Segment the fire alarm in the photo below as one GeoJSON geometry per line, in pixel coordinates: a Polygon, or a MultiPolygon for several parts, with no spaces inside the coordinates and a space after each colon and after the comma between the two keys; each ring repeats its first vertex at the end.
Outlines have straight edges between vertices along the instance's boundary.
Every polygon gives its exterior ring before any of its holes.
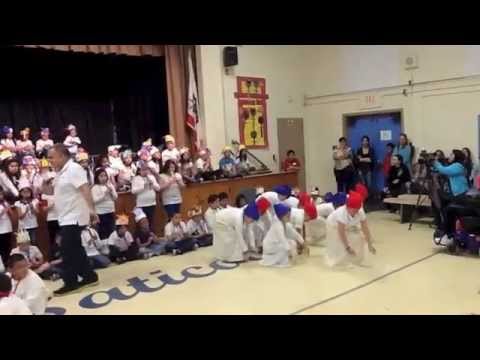
{"type": "Polygon", "coordinates": [[[417,69],[418,67],[418,60],[417,56],[413,55],[406,57],[404,62],[405,68],[406,70],[410,70],[417,69]]]}

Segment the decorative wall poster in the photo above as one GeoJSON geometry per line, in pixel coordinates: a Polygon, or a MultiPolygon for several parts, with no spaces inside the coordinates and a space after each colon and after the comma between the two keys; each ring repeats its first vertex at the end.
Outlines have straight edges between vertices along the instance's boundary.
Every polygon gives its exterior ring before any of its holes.
{"type": "Polygon", "coordinates": [[[242,77],[237,77],[237,91],[234,96],[238,99],[239,124],[240,142],[248,148],[268,148],[268,134],[266,101],[269,97],[266,93],[266,81],[264,78],[242,77]]]}

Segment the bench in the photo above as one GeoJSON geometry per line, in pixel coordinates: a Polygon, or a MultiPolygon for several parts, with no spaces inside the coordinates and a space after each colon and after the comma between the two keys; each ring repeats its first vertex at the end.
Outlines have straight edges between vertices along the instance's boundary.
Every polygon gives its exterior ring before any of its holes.
{"type": "Polygon", "coordinates": [[[410,222],[411,217],[417,203],[419,207],[426,208],[432,208],[431,200],[428,195],[421,195],[419,203],[418,200],[418,194],[404,194],[397,197],[387,198],[384,199],[384,203],[389,204],[393,204],[400,205],[400,215],[401,223],[405,223],[410,222]]]}

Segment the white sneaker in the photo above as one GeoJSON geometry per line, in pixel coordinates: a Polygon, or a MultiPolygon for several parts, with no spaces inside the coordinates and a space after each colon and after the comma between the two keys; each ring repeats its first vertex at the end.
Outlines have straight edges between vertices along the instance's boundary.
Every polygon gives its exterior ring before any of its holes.
{"type": "Polygon", "coordinates": [[[439,241],[439,245],[445,246],[449,246],[453,244],[454,239],[445,234],[439,241]]]}

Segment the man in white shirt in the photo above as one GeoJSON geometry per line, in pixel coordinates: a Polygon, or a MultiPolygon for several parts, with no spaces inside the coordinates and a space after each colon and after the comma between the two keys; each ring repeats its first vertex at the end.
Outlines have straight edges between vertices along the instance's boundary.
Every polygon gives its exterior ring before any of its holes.
{"type": "Polygon", "coordinates": [[[57,174],[52,184],[44,183],[42,189],[45,194],[54,194],[54,201],[57,212],[60,229],[61,243],[60,251],[64,268],[63,276],[64,286],[54,292],[54,296],[63,296],[87,286],[94,286],[98,284],[98,276],[93,270],[88,260],[85,250],[82,245],[81,236],[82,228],[90,224],[95,224],[99,222],[98,216],[95,212],[94,204],[84,169],[72,160],[67,147],[62,144],[55,144],[49,152],[49,160],[57,174]],[[78,275],[83,279],[79,283],[78,275]]]}
{"type": "Polygon", "coordinates": [[[48,299],[48,290],[42,279],[33,271],[29,269],[29,264],[26,258],[21,254],[13,254],[9,259],[8,267],[12,280],[12,293],[25,302],[25,303],[34,315],[41,315],[45,313],[45,311],[48,299]]]}
{"type": "Polygon", "coordinates": [[[28,307],[23,300],[19,299],[16,295],[12,294],[12,282],[9,276],[5,274],[0,274],[0,315],[32,315],[32,313],[28,307]]]}

